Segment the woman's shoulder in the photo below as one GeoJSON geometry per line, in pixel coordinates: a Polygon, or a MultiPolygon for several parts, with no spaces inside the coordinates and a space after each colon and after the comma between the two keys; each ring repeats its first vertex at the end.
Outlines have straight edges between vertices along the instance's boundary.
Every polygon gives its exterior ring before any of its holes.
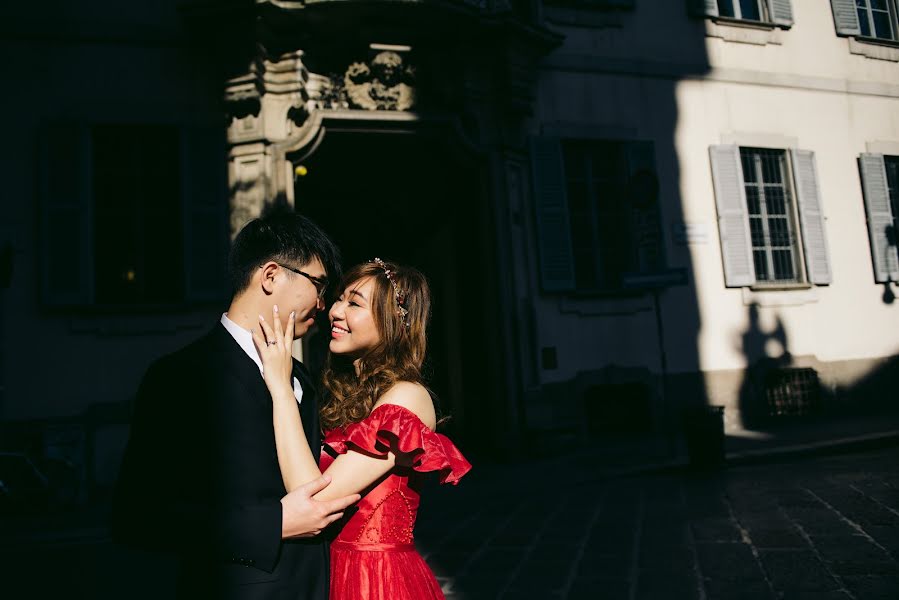
{"type": "Polygon", "coordinates": [[[400,406],[412,412],[432,430],[436,427],[436,412],[431,395],[427,388],[419,383],[407,381],[399,381],[380,397],[372,409],[385,405],[391,404],[400,406]]]}

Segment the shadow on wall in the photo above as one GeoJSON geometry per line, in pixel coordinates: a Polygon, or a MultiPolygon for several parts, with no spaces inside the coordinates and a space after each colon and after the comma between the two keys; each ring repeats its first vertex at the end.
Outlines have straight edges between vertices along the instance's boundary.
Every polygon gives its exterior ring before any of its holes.
{"type": "Polygon", "coordinates": [[[769,388],[773,385],[779,371],[790,365],[792,361],[787,334],[779,316],[776,317],[776,324],[773,330],[769,332],[763,331],[759,322],[759,307],[755,302],[748,306],[748,325],[741,337],[740,351],[751,363],[745,372],[739,389],[738,406],[742,426],[747,429],[752,429],[763,424],[775,408],[769,405],[769,388]],[[775,356],[771,356],[770,346],[772,341],[779,345],[775,356]]]}
{"type": "Polygon", "coordinates": [[[826,382],[832,375],[817,372],[815,365],[791,355],[788,336],[778,315],[773,329],[765,331],[760,324],[758,304],[748,306],[748,326],[741,336],[740,350],[747,358],[749,366],[745,369],[739,393],[738,406],[742,428],[749,430],[767,430],[791,422],[798,424],[811,422],[836,421],[845,417],[861,417],[899,409],[899,404],[894,399],[899,388],[899,356],[889,357],[875,364],[867,375],[850,385],[833,385],[826,382]]]}
{"type": "MultiPolygon", "coordinates": [[[[686,167],[678,153],[679,87],[684,80],[700,79],[709,71],[704,20],[691,17],[685,3],[636,3],[623,10],[609,9],[613,4],[622,7],[631,3],[599,2],[597,8],[576,13],[596,25],[594,30],[571,26],[574,11],[546,2],[544,17],[568,36],[562,47],[548,57],[542,82],[541,135],[560,140],[564,177],[572,253],[573,283],[553,280],[544,272],[543,287],[558,284],[567,291],[545,292],[547,302],[531,305],[559,311],[556,322],[585,331],[540,331],[542,316],[534,314],[542,360],[535,360],[534,396],[527,401],[529,450],[539,453],[576,445],[676,435],[682,410],[707,405],[707,396],[700,368],[697,341],[701,327],[690,244],[705,243],[705,232],[690,221],[680,179],[686,167]],[[602,47],[587,41],[586,31],[604,41],[602,47]]],[[[538,203],[538,232],[544,255],[557,247],[542,234],[553,231],[553,212],[538,203]]],[[[555,171],[548,167],[538,171],[548,181],[555,171]]],[[[542,191],[537,181],[535,197],[542,191]]]]}

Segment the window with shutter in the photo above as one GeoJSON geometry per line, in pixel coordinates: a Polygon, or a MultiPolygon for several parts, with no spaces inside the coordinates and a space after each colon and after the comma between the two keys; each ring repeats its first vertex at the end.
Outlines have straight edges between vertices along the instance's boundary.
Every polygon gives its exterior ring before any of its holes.
{"type": "Polygon", "coordinates": [[[794,150],[788,154],[784,150],[730,146],[713,146],[711,150],[712,166],[726,283],[727,287],[762,286],[779,286],[804,283],[827,284],[831,281],[830,265],[813,152],[794,150]]]}
{"type": "Polygon", "coordinates": [[[899,157],[876,154],[863,154],[858,158],[861,175],[875,278],[876,282],[899,281],[899,249],[897,249],[897,232],[899,232],[899,157]]]}
{"type": "Polygon", "coordinates": [[[689,0],[690,12],[695,15],[709,17],[718,17],[750,22],[773,24],[789,28],[793,23],[791,0],[689,0]]]}
{"type": "Polygon", "coordinates": [[[551,265],[543,264],[544,289],[560,291],[603,292],[621,290],[626,276],[658,273],[666,269],[659,203],[659,189],[652,143],[609,140],[563,140],[554,146],[555,155],[544,155],[545,166],[535,166],[541,256],[566,256],[565,285],[547,285],[551,265]],[[560,167],[566,211],[563,220],[547,209],[558,203],[550,199],[559,193],[546,184],[548,171],[555,172],[560,167]],[[553,233],[563,221],[566,225],[563,232],[553,233]],[[560,239],[565,239],[565,245],[553,251],[560,239]]]}
{"type": "Polygon", "coordinates": [[[897,5],[896,0],[855,0],[858,30],[857,36],[892,41],[899,39],[899,23],[897,23],[897,5]]]}
{"type": "Polygon", "coordinates": [[[568,200],[559,139],[545,137],[532,139],[532,182],[536,219],[540,266],[541,285],[546,292],[569,291],[575,289],[575,280],[569,221],[568,200]]]}
{"type": "Polygon", "coordinates": [[[899,42],[899,0],[831,0],[832,9],[836,30],[839,35],[852,36],[863,39],[867,38],[880,42],[899,42]]]}
{"type": "Polygon", "coordinates": [[[48,139],[46,158],[47,175],[42,196],[42,299],[46,304],[63,307],[142,307],[221,299],[225,280],[223,268],[227,244],[224,139],[196,135],[193,131],[183,134],[176,125],[106,123],[52,128],[56,133],[48,139]]]}

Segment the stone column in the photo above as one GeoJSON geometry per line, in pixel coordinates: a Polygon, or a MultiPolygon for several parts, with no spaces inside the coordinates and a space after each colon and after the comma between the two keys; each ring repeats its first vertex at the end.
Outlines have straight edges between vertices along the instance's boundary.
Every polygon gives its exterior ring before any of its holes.
{"type": "Polygon", "coordinates": [[[231,118],[228,132],[229,154],[230,226],[232,238],[247,221],[260,215],[269,207],[279,205],[292,207],[294,202],[293,166],[285,156],[284,145],[294,132],[295,123],[307,115],[308,94],[306,89],[310,76],[302,61],[303,51],[297,50],[269,59],[261,49],[246,74],[228,81],[226,88],[226,100],[231,118]]]}

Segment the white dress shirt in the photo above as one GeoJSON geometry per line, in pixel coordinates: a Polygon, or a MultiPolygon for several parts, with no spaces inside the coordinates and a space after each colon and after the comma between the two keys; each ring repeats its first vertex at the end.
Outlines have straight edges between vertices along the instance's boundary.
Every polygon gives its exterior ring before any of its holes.
{"type": "MultiPolygon", "coordinates": [[[[263,364],[252,338],[252,332],[246,330],[239,326],[227,317],[227,313],[223,313],[221,323],[242,349],[257,365],[262,376],[263,372],[263,364]]],[[[293,391],[298,403],[302,403],[303,390],[297,378],[293,376],[293,391]]]]}

